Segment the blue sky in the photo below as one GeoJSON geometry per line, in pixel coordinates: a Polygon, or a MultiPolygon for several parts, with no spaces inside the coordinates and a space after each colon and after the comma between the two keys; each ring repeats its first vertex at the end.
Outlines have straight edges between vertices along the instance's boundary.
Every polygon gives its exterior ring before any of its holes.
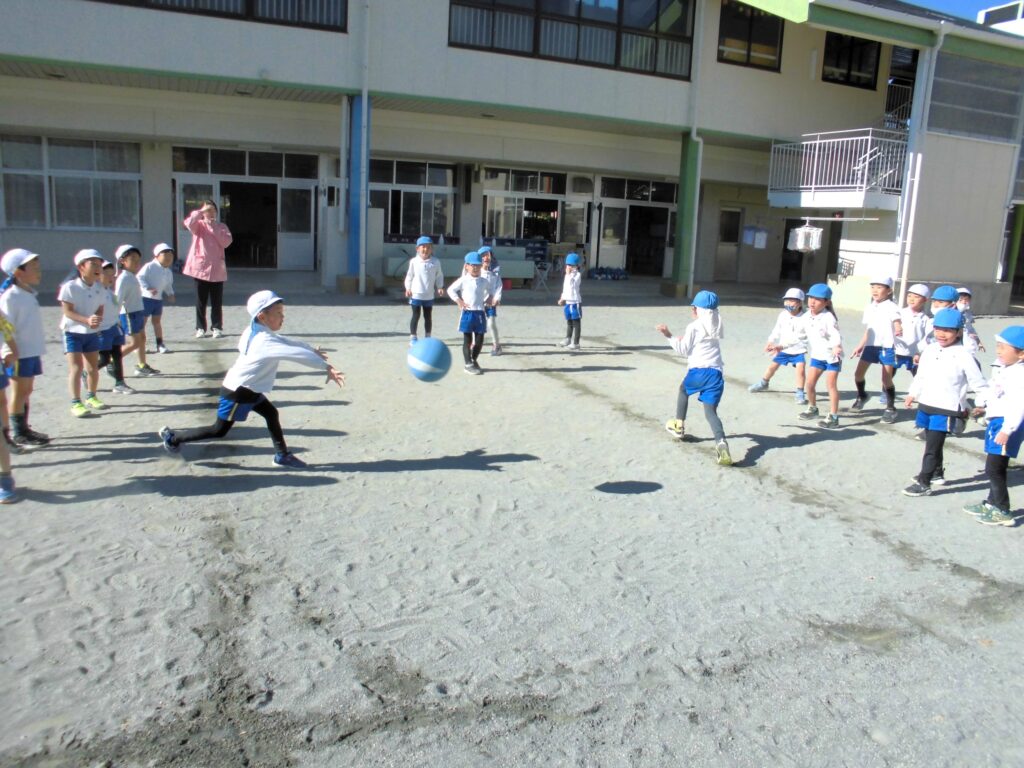
{"type": "Polygon", "coordinates": [[[979,10],[1001,5],[1012,0],[991,0],[987,2],[983,0],[904,0],[914,5],[927,8],[974,21],[979,10]]]}

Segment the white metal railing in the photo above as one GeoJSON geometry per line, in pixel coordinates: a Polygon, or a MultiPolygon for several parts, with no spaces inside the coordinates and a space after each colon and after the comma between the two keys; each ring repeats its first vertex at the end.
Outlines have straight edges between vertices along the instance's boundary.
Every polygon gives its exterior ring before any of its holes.
{"type": "Polygon", "coordinates": [[[890,83],[887,87],[885,112],[882,122],[883,129],[907,132],[909,128],[913,95],[913,87],[896,83],[890,83]]]}
{"type": "Polygon", "coordinates": [[[769,192],[864,192],[873,191],[895,195],[901,194],[907,144],[904,132],[878,129],[861,129],[855,130],[805,135],[801,142],[772,145],[769,179],[769,192]]]}

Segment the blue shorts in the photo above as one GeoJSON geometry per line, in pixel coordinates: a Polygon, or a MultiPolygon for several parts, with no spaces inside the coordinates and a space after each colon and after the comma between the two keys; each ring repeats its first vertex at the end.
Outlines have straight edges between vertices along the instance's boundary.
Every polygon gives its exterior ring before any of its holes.
{"type": "Polygon", "coordinates": [[[492,306],[488,306],[490,307],[485,307],[485,317],[490,318],[496,317],[497,313],[497,308],[492,306]]]}
{"type": "Polygon", "coordinates": [[[100,340],[100,351],[110,351],[112,347],[122,345],[124,341],[124,335],[120,325],[114,325],[99,332],[100,340]]]}
{"type": "Polygon", "coordinates": [[[913,363],[913,356],[907,355],[900,355],[896,354],[896,362],[894,368],[897,369],[904,368],[916,376],[917,367],[919,367],[913,363]]]}
{"type": "Polygon", "coordinates": [[[564,316],[566,320],[580,320],[582,317],[582,306],[578,303],[566,303],[564,306],[564,316]]]}
{"type": "Polygon", "coordinates": [[[1004,421],[1003,417],[994,417],[988,423],[985,439],[985,453],[1006,456],[1013,458],[1017,457],[1024,438],[1024,424],[1018,427],[1010,436],[1005,446],[1001,446],[995,443],[994,438],[1001,428],[1004,421]]]}
{"type": "Polygon", "coordinates": [[[100,333],[76,333],[64,331],[64,341],[65,353],[85,353],[98,352],[100,348],[100,333]]]}
{"type": "Polygon", "coordinates": [[[9,385],[9,380],[5,372],[0,371],[0,391],[6,389],[9,385]]]}
{"type": "Polygon", "coordinates": [[[218,418],[227,421],[237,422],[246,420],[253,408],[266,401],[265,395],[261,395],[255,401],[248,403],[241,403],[231,399],[221,396],[219,401],[217,414],[218,418]]]}
{"type": "Polygon", "coordinates": [[[434,299],[420,299],[410,298],[409,303],[411,306],[418,307],[425,307],[432,308],[434,305],[434,299]]]}
{"type": "Polygon", "coordinates": [[[159,299],[143,297],[142,299],[143,305],[143,310],[142,310],[144,317],[156,316],[158,317],[162,315],[163,307],[163,300],[159,299]]]}
{"type": "Polygon", "coordinates": [[[681,384],[688,396],[699,392],[698,401],[715,405],[720,403],[724,390],[724,379],[722,371],[716,368],[690,368],[681,384]]]}
{"type": "Polygon", "coordinates": [[[35,356],[17,359],[12,365],[5,367],[5,372],[7,376],[17,378],[32,378],[43,373],[41,357],[35,356]]]}
{"type": "Polygon", "coordinates": [[[828,363],[823,360],[811,358],[810,363],[811,367],[826,371],[837,372],[841,371],[842,361],[838,360],[833,363],[828,363]]]}
{"type": "Polygon", "coordinates": [[[790,365],[797,366],[805,364],[805,355],[802,353],[789,354],[781,352],[772,357],[773,362],[786,366],[790,365]]]}
{"type": "Polygon", "coordinates": [[[469,333],[484,334],[486,331],[486,322],[485,315],[483,310],[463,310],[460,318],[459,331],[463,333],[469,333]]]}
{"type": "Polygon", "coordinates": [[[121,313],[120,318],[120,325],[126,335],[134,335],[145,331],[145,315],[143,311],[135,311],[137,312],[121,313]]]}
{"type": "Polygon", "coordinates": [[[870,346],[865,346],[861,355],[861,361],[868,363],[878,363],[888,366],[895,366],[896,362],[896,357],[894,348],[890,347],[870,346]]]}
{"type": "Polygon", "coordinates": [[[944,432],[949,433],[953,432],[957,419],[956,417],[940,414],[929,414],[924,412],[919,408],[917,412],[915,423],[916,427],[926,430],[944,432]]]}

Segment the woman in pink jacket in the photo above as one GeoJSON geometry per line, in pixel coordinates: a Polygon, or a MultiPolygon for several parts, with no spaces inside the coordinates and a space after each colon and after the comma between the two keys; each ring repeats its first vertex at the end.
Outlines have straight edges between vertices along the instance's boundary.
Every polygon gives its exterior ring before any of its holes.
{"type": "Polygon", "coordinates": [[[218,209],[213,201],[207,200],[199,210],[193,211],[183,223],[193,236],[182,273],[194,278],[197,292],[196,311],[196,339],[206,336],[206,304],[211,303],[210,323],[213,337],[220,338],[223,334],[222,308],[223,304],[223,284],[226,280],[225,248],[231,244],[232,236],[227,226],[217,220],[218,209]]]}

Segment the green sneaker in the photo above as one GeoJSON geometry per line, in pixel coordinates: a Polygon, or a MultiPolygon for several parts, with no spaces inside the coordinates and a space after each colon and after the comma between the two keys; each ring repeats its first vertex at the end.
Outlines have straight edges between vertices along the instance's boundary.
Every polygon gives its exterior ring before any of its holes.
{"type": "Polygon", "coordinates": [[[987,525],[1016,526],[1017,521],[1016,517],[993,506],[989,505],[989,509],[985,515],[976,516],[975,520],[980,523],[987,525]]]}
{"type": "Polygon", "coordinates": [[[97,398],[94,394],[84,400],[85,405],[95,410],[103,410],[108,408],[108,406],[97,398]]]}
{"type": "Polygon", "coordinates": [[[976,504],[967,504],[962,507],[962,511],[969,515],[976,517],[986,516],[991,509],[995,509],[987,502],[984,501],[976,504]]]}
{"type": "Polygon", "coordinates": [[[685,432],[684,422],[679,419],[671,419],[666,422],[665,427],[666,431],[667,431],[678,439],[683,439],[685,432]]]}
{"type": "Polygon", "coordinates": [[[89,417],[93,415],[91,411],[80,401],[77,401],[72,403],[70,410],[72,415],[77,418],[89,417]]]}
{"type": "Polygon", "coordinates": [[[722,466],[731,466],[733,462],[726,440],[721,440],[716,444],[717,463],[722,466]]]}

